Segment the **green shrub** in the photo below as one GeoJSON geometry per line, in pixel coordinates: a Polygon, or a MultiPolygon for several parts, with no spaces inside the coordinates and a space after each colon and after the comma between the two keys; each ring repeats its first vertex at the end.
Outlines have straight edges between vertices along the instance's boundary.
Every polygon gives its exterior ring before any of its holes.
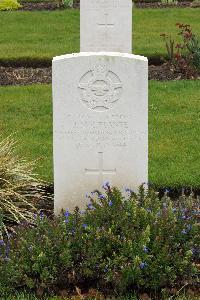
{"type": "Polygon", "coordinates": [[[0,0],[0,11],[13,10],[15,10],[21,7],[21,5],[16,1],[18,0],[0,0]]]}
{"type": "Polygon", "coordinates": [[[73,0],[63,0],[64,6],[67,7],[73,7],[73,0]]]}
{"type": "Polygon", "coordinates": [[[132,290],[139,290],[158,291],[166,287],[177,285],[183,286],[187,282],[192,283],[197,275],[197,269],[195,261],[199,255],[199,228],[197,221],[199,202],[192,195],[188,197],[184,196],[174,202],[166,195],[160,200],[157,194],[150,190],[146,193],[142,186],[137,194],[127,189],[126,197],[116,188],[111,188],[107,182],[104,195],[97,191],[87,196],[89,202],[86,211],[80,211],[77,207],[72,215],[67,211],[58,218],[50,220],[41,213],[36,219],[36,226],[31,226],[27,224],[22,224],[14,235],[7,240],[1,241],[0,286],[0,293],[12,292],[17,287],[28,287],[36,290],[40,288],[49,291],[65,288],[71,291],[77,287],[81,288],[94,287],[104,291],[110,291],[115,294],[126,293],[132,290]]]}

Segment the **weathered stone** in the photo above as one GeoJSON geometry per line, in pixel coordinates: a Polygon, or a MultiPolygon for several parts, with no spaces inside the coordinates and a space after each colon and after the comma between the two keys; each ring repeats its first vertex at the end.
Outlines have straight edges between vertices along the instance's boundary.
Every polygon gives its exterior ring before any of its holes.
{"type": "Polygon", "coordinates": [[[132,53],[132,0],[81,0],[80,15],[81,13],[80,23],[80,27],[81,45],[80,47],[82,52],[98,52],[102,51],[115,52],[132,53]]]}
{"type": "Polygon", "coordinates": [[[76,206],[85,207],[87,201],[85,194],[96,189],[101,189],[104,181],[108,181],[113,185],[123,188],[127,187],[135,189],[143,182],[147,182],[148,174],[148,98],[147,94],[148,76],[148,63],[146,58],[129,54],[115,53],[108,53],[82,53],[62,56],[54,58],[53,63],[53,102],[54,124],[54,173],[55,195],[55,212],[59,213],[62,208],[71,210],[76,206]]]}

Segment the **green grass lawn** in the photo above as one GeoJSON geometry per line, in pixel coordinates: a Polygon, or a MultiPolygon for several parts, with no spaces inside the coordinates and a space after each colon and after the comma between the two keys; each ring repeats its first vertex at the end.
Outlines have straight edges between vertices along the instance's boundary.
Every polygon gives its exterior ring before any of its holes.
{"type": "MultiPolygon", "coordinates": [[[[200,187],[200,169],[199,167],[200,155],[199,147],[200,143],[200,136],[199,132],[200,124],[200,81],[192,81],[162,82],[150,81],[149,94],[149,180],[159,186],[176,186],[191,185],[200,187]]],[[[52,110],[51,89],[51,85],[35,85],[23,87],[0,87],[0,131],[4,137],[14,132],[20,146],[18,150],[21,153],[28,159],[40,159],[37,163],[37,170],[41,177],[50,181],[52,180],[52,110]]]]}
{"type": "MultiPolygon", "coordinates": [[[[60,11],[24,12],[19,11],[13,12],[0,12],[0,60],[5,60],[46,59],[50,60],[54,56],[67,53],[79,52],[79,10],[64,10],[60,11]]],[[[134,53],[147,56],[148,57],[166,55],[166,51],[164,47],[164,43],[160,37],[160,33],[165,32],[175,34],[176,32],[175,23],[180,22],[191,24],[195,32],[200,33],[200,24],[199,20],[200,12],[200,8],[196,9],[186,8],[182,9],[178,8],[176,9],[173,8],[169,9],[134,9],[133,20],[133,37],[134,53]]]]}

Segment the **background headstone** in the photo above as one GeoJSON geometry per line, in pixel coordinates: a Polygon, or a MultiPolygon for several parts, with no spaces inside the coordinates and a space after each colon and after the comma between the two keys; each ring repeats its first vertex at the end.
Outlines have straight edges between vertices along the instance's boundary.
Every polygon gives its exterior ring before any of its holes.
{"type": "Polygon", "coordinates": [[[81,0],[80,7],[80,37],[81,41],[80,50],[82,52],[98,52],[102,51],[113,52],[132,53],[132,0],[81,0]]]}
{"type": "Polygon", "coordinates": [[[127,187],[135,189],[142,183],[148,181],[148,70],[148,64],[146,58],[129,54],[109,53],[78,53],[80,54],[65,55],[53,59],[53,103],[54,125],[54,175],[55,197],[55,212],[59,213],[61,209],[72,209],[76,206],[85,207],[86,202],[85,193],[102,188],[103,181],[109,181],[113,185],[123,188],[127,187]]]}

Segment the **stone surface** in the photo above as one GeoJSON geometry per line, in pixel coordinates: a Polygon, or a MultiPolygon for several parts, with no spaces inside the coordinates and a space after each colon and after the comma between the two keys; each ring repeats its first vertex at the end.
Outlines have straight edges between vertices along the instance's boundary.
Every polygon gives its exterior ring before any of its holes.
{"type": "Polygon", "coordinates": [[[80,21],[80,29],[81,45],[80,47],[82,52],[98,52],[102,51],[113,52],[132,53],[132,0],[81,0],[80,13],[81,14],[80,21]]]}
{"type": "Polygon", "coordinates": [[[53,102],[54,124],[54,174],[55,196],[55,212],[59,213],[62,208],[71,210],[77,205],[82,208],[86,205],[87,201],[85,194],[96,189],[101,189],[103,182],[108,180],[111,184],[123,188],[127,187],[135,189],[143,182],[147,182],[148,176],[148,97],[147,93],[148,87],[148,63],[146,58],[129,54],[115,53],[80,53],[56,57],[53,61],[53,102]]]}

